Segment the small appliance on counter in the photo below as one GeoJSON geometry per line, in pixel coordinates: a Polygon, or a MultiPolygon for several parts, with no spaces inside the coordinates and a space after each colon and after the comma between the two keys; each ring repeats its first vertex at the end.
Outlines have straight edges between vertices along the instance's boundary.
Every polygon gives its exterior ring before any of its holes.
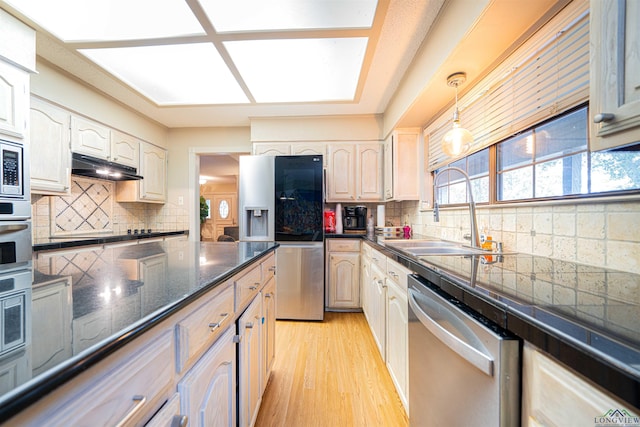
{"type": "Polygon", "coordinates": [[[367,209],[365,206],[345,206],[344,209],[343,219],[344,231],[366,231],[366,227],[367,209]]]}

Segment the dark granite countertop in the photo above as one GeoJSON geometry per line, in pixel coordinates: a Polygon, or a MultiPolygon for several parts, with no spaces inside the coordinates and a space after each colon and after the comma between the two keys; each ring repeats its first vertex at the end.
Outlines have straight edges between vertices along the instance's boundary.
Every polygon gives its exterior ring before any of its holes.
{"type": "Polygon", "coordinates": [[[375,240],[365,238],[374,247],[417,273],[457,299],[504,328],[545,351],[569,367],[635,407],[640,408],[640,275],[526,254],[481,255],[465,256],[454,255],[414,257],[375,240]]]}
{"type": "Polygon", "coordinates": [[[139,240],[177,235],[188,234],[188,230],[168,231],[156,230],[158,231],[147,232],[139,234],[96,233],[81,235],[55,236],[51,237],[34,239],[33,244],[33,250],[37,251],[61,249],[79,246],[87,246],[128,241],[139,240]]]}
{"type": "Polygon", "coordinates": [[[24,372],[9,389],[0,388],[0,419],[6,419],[29,405],[104,358],[213,288],[275,249],[278,245],[273,242],[239,242],[207,243],[193,242],[181,239],[173,239],[160,242],[140,242],[140,244],[115,247],[103,246],[80,248],[76,251],[46,251],[34,253],[33,268],[34,281],[25,310],[28,341],[26,346],[0,355],[0,364],[11,360],[24,367],[24,372]],[[82,337],[82,326],[103,317],[110,319],[98,336],[82,337]],[[38,337],[44,333],[58,337],[62,341],[53,358],[38,337]],[[67,296],[56,299],[57,303],[45,305],[43,296],[57,292],[67,296]]]}

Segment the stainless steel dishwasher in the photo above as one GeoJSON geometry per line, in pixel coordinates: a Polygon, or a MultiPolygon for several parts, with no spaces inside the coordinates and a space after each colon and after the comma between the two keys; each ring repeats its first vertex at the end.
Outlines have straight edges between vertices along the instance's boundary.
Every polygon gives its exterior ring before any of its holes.
{"type": "Polygon", "coordinates": [[[409,325],[409,394],[410,426],[518,426],[520,414],[519,339],[455,300],[421,277],[411,275],[408,283],[409,325]]]}

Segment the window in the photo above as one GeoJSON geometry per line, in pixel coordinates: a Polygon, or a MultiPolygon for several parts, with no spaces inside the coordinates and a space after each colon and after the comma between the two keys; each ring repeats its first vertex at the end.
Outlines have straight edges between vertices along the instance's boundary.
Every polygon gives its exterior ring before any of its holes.
{"type": "MultiPolygon", "coordinates": [[[[586,105],[561,115],[473,154],[447,165],[463,169],[470,177],[474,200],[479,203],[493,202],[490,176],[495,175],[495,202],[508,202],[583,196],[624,191],[640,190],[640,144],[620,151],[588,152],[588,111],[586,105]],[[495,156],[495,163],[489,160],[495,156]]],[[[441,204],[467,203],[466,184],[461,174],[442,168],[435,172],[443,175],[436,180],[437,202],[441,204]]]]}
{"type": "MultiPolygon", "coordinates": [[[[489,202],[489,147],[446,166],[460,168],[469,175],[474,201],[478,203],[489,202]]],[[[436,174],[441,174],[436,182],[437,186],[436,191],[437,196],[436,201],[440,204],[454,204],[465,203],[468,201],[467,194],[467,188],[465,180],[459,172],[443,168],[436,171],[436,174]]]]}

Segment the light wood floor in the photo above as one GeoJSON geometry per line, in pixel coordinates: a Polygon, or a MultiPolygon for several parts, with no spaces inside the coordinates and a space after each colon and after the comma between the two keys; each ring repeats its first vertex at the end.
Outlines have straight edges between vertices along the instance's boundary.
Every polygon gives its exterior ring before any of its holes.
{"type": "Polygon", "coordinates": [[[321,322],[276,321],[276,359],[270,380],[267,386],[256,423],[257,427],[273,426],[310,427],[385,426],[402,427],[408,425],[407,417],[385,365],[376,347],[363,313],[325,313],[325,320],[321,322]]]}

